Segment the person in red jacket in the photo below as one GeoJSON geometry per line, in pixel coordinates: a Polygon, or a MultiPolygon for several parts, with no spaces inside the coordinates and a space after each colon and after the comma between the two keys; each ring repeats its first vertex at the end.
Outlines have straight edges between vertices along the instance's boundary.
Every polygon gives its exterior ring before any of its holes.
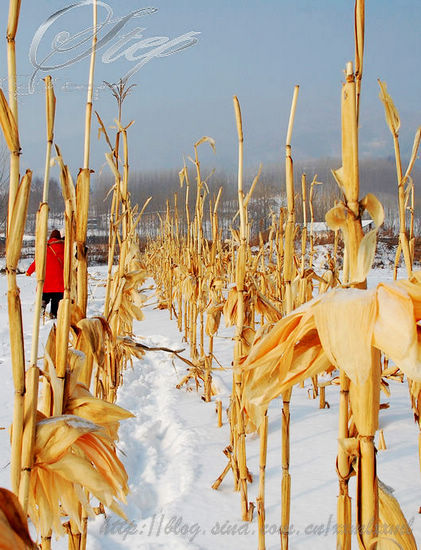
{"type": "MultiPolygon", "coordinates": [[[[49,302],[51,301],[50,314],[52,318],[56,318],[58,309],[59,301],[63,298],[64,288],[63,276],[64,258],[64,241],[61,237],[60,232],[55,228],[51,233],[47,246],[45,278],[43,289],[42,300],[42,308],[44,313],[49,302]]],[[[35,260],[27,270],[26,275],[30,276],[35,270],[35,260]]]]}

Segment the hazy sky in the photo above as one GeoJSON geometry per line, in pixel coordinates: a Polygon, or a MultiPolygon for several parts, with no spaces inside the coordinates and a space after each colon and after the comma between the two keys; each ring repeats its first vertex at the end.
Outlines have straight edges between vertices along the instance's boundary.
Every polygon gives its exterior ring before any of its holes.
{"type": "MultiPolygon", "coordinates": [[[[233,93],[239,97],[243,115],[246,165],[281,163],[293,86],[299,83],[300,91],[292,145],[294,159],[335,156],[340,153],[340,88],[346,62],[354,58],[353,27],[353,0],[158,0],[145,3],[138,0],[101,0],[99,10],[99,22],[109,20],[100,33],[100,38],[109,33],[109,38],[98,52],[95,76],[96,89],[94,107],[110,127],[116,115],[116,104],[109,91],[103,88],[103,81],[115,82],[130,71],[134,73],[130,81],[137,85],[124,104],[123,121],[136,121],[129,131],[131,168],[150,171],[182,166],[182,156],[192,154],[193,143],[205,134],[216,140],[216,156],[203,146],[202,158],[216,167],[230,169],[236,165],[236,135],[232,99],[233,93]],[[143,16],[123,18],[147,6],[157,10],[143,16]],[[175,49],[193,42],[197,43],[170,55],[165,55],[169,47],[175,49]],[[178,45],[168,43],[188,34],[178,45]],[[134,72],[143,59],[150,60],[134,72]],[[122,29],[114,29],[119,20],[122,29]]],[[[49,74],[54,77],[57,98],[56,141],[73,173],[82,165],[84,115],[89,58],[74,60],[88,48],[90,42],[77,46],[83,35],[69,42],[69,38],[91,27],[91,7],[88,0],[23,0],[17,39],[21,137],[23,165],[41,174],[45,152],[44,96],[42,78],[49,74]],[[34,62],[52,69],[35,71],[34,62]],[[32,77],[34,87],[33,93],[28,89],[32,77]]],[[[402,117],[401,144],[404,157],[409,155],[415,131],[421,123],[421,0],[366,0],[366,42],[361,114],[360,150],[362,155],[388,156],[393,154],[393,143],[385,123],[383,107],[378,98],[377,78],[384,79],[402,117]]],[[[97,142],[97,123],[93,118],[92,168],[98,173],[104,163],[105,142],[97,142]]],[[[0,78],[7,78],[5,39],[0,52],[0,78]]],[[[4,37],[6,31],[8,2],[3,0],[1,10],[4,37]]]]}

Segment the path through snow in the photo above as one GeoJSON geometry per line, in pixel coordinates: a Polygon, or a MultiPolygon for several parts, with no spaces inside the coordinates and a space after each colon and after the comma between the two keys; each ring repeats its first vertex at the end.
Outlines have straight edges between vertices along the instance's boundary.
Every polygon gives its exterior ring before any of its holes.
{"type": "MultiPolygon", "coordinates": [[[[240,495],[234,491],[230,472],[217,492],[209,488],[227,464],[222,451],[229,442],[229,430],[225,413],[223,428],[217,428],[215,403],[204,403],[195,391],[177,390],[175,386],[185,374],[185,365],[164,352],[147,352],[143,360],[134,360],[133,369],[127,368],[117,402],[137,416],[121,423],[119,449],[129,475],[130,492],[126,512],[131,524],[126,524],[113,515],[90,520],[88,550],[240,550],[257,550],[257,521],[247,524],[240,521],[240,495]]],[[[290,539],[290,550],[324,550],[336,547],[335,527],[337,484],[335,466],[337,447],[338,391],[336,387],[327,387],[326,397],[331,409],[319,410],[317,401],[308,399],[307,388],[294,389],[291,410],[292,533],[290,539]]],[[[418,511],[421,501],[421,486],[417,444],[418,430],[413,421],[406,384],[392,383],[392,399],[381,399],[391,403],[391,408],[380,413],[388,450],[378,453],[378,473],[383,482],[393,487],[407,519],[411,522],[416,540],[421,542],[421,520],[418,511]]],[[[267,550],[279,550],[281,462],[281,406],[278,398],[269,408],[269,432],[266,500],[267,550]]],[[[148,345],[179,349],[185,347],[185,357],[189,354],[174,321],[169,321],[168,312],[154,309],[153,304],[145,307],[145,320],[134,325],[135,333],[148,345]]],[[[0,303],[0,366],[2,370],[0,427],[8,427],[12,414],[13,389],[11,375],[6,299],[0,303]]],[[[232,354],[231,332],[223,329],[215,342],[215,355],[228,370],[215,372],[215,381],[219,388],[224,411],[228,405],[231,376],[230,365],[232,354]]],[[[35,281],[19,275],[24,316],[26,349],[30,349],[35,281]]],[[[247,437],[247,462],[255,480],[249,488],[249,500],[255,502],[258,484],[259,440],[254,434],[247,437]]],[[[10,487],[8,430],[0,430],[0,486],[10,487]]],[[[95,283],[104,273],[104,268],[92,268],[90,315],[101,314],[104,289],[95,283]]],[[[41,339],[46,339],[51,321],[42,327],[41,339]]],[[[5,297],[6,279],[0,276],[0,291],[5,297]]],[[[52,545],[59,550],[67,548],[66,539],[52,545]]],[[[355,481],[351,480],[351,495],[355,493],[355,481]]]]}

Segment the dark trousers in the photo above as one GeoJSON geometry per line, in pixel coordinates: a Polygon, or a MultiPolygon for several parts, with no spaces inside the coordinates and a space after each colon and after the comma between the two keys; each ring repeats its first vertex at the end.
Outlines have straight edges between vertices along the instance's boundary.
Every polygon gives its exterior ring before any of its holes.
{"type": "Polygon", "coordinates": [[[42,296],[42,307],[45,312],[46,307],[51,300],[50,315],[55,318],[57,317],[58,306],[60,301],[63,297],[63,293],[61,292],[52,292],[48,293],[43,293],[42,296]]]}

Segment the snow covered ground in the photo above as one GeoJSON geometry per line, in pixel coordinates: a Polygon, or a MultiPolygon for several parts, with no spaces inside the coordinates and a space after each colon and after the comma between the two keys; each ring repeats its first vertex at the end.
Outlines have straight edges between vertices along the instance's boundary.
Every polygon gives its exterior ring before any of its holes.
{"type": "MultiPolygon", "coordinates": [[[[227,460],[222,451],[229,442],[229,430],[225,412],[230,395],[232,348],[231,331],[224,329],[215,341],[215,355],[226,370],[216,371],[214,377],[224,409],[224,426],[218,429],[214,403],[204,403],[197,392],[174,388],[185,373],[185,365],[163,352],[149,352],[126,372],[123,385],[119,391],[118,403],[137,415],[121,424],[119,449],[129,475],[131,491],[126,509],[130,525],[111,515],[90,520],[88,546],[90,550],[140,549],[145,550],[232,550],[257,548],[257,518],[250,524],[241,522],[240,495],[234,492],[231,474],[227,476],[217,492],[210,486],[223,470],[227,460]]],[[[326,397],[331,409],[319,410],[317,400],[309,400],[307,384],[304,389],[294,388],[291,406],[291,458],[292,496],[290,549],[322,550],[335,548],[336,498],[338,492],[335,465],[337,447],[338,387],[327,386],[326,397]]],[[[421,479],[418,458],[418,429],[413,420],[406,383],[391,382],[391,399],[382,396],[382,402],[390,402],[390,408],[381,411],[380,425],[384,430],[387,450],[378,453],[378,475],[382,481],[393,488],[417,541],[421,544],[421,479]]],[[[266,498],[267,550],[279,549],[281,465],[281,404],[279,399],[273,402],[269,410],[268,457],[266,475],[266,498]]],[[[11,373],[6,295],[6,279],[3,274],[0,278],[0,366],[2,372],[0,390],[0,427],[7,428],[0,431],[0,486],[10,488],[9,445],[8,427],[12,417],[13,387],[11,373]]],[[[147,345],[168,347],[174,349],[186,348],[184,355],[188,357],[188,350],[168,312],[156,309],[152,297],[145,311],[145,321],[135,324],[135,332],[147,345]]],[[[20,275],[17,280],[21,290],[26,349],[29,354],[33,314],[35,279],[20,275]]],[[[254,435],[247,437],[247,462],[255,480],[249,488],[249,500],[255,502],[258,487],[259,439],[254,435]]],[[[90,292],[90,315],[101,314],[104,289],[96,284],[106,270],[97,267],[91,269],[90,292]]],[[[380,280],[391,279],[391,271],[375,270],[370,279],[370,287],[380,280]]],[[[45,342],[52,320],[42,327],[42,337],[45,342]]],[[[53,548],[67,548],[67,541],[63,539],[53,544],[53,548]]],[[[351,496],[355,494],[355,477],[350,482],[351,496]]]]}

